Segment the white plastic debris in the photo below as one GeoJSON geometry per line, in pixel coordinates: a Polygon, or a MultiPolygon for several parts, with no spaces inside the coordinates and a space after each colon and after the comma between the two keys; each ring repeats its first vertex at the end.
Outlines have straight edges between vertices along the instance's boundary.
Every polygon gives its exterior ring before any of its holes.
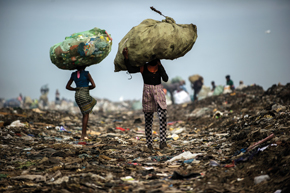
{"type": "Polygon", "coordinates": [[[165,162],[166,163],[181,160],[186,160],[194,158],[199,155],[203,155],[200,153],[192,154],[191,152],[187,151],[179,155],[174,157],[171,159],[165,162]]]}
{"type": "Polygon", "coordinates": [[[120,143],[124,144],[128,144],[129,143],[117,137],[114,138],[120,143]]]}
{"type": "Polygon", "coordinates": [[[17,120],[13,122],[8,126],[7,127],[7,128],[16,127],[25,127],[26,125],[25,124],[20,122],[20,120],[17,120]]]}

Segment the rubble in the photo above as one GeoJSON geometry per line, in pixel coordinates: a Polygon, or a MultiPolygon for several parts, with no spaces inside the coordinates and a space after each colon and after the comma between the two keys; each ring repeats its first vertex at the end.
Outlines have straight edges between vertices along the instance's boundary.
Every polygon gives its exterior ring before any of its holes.
{"type": "Polygon", "coordinates": [[[88,130],[89,140],[80,141],[81,125],[81,114],[65,110],[44,110],[13,108],[0,108],[0,188],[2,192],[135,192],[290,192],[290,83],[284,86],[274,85],[265,91],[260,87],[256,85],[241,89],[234,92],[205,98],[194,102],[168,106],[168,132],[167,137],[168,147],[164,149],[159,149],[159,127],[157,114],[154,114],[153,131],[154,142],[152,151],[146,148],[146,141],[144,125],[144,117],[141,109],[131,110],[129,103],[119,104],[117,109],[106,110],[99,108],[90,115],[88,130]]]}

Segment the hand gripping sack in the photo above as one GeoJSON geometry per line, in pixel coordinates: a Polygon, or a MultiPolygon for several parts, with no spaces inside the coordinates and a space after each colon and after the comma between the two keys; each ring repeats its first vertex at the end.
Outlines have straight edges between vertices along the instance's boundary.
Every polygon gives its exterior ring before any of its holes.
{"type": "Polygon", "coordinates": [[[99,63],[110,53],[112,44],[112,39],[108,33],[104,30],[103,30],[96,27],[92,29],[87,31],[72,34],[70,37],[66,37],[64,41],[54,45],[50,49],[50,58],[53,64],[55,64],[58,68],[68,70],[72,70],[78,67],[83,66],[88,66],[99,63]]]}
{"type": "Polygon", "coordinates": [[[155,59],[170,59],[172,60],[183,56],[189,51],[190,51],[195,42],[197,38],[197,29],[195,25],[191,24],[176,24],[174,20],[170,17],[166,17],[166,19],[161,21],[157,21],[152,19],[147,19],[143,21],[137,26],[133,27],[123,38],[119,43],[118,50],[114,62],[115,68],[115,72],[127,69],[124,63],[124,57],[122,54],[123,48],[127,47],[128,49],[130,65],[135,66],[140,66],[155,59]]]}

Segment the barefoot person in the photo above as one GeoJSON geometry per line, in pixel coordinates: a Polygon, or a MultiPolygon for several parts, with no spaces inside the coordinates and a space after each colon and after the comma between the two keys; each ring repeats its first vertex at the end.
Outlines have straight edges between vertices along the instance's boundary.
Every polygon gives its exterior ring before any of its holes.
{"type": "Polygon", "coordinates": [[[82,121],[82,131],[81,140],[88,139],[86,132],[89,117],[89,113],[90,113],[97,102],[94,98],[90,96],[89,91],[90,90],[95,88],[95,84],[93,79],[88,71],[85,71],[85,67],[79,67],[76,71],[71,74],[71,77],[68,82],[66,86],[66,89],[73,91],[77,91],[75,93],[75,98],[76,102],[80,109],[83,116],[82,121]],[[71,85],[73,81],[75,82],[76,86],[76,88],[72,88],[71,85]],[[91,83],[90,87],[89,83],[91,83]]]}
{"type": "Polygon", "coordinates": [[[134,67],[129,64],[128,55],[128,48],[123,48],[123,54],[125,58],[125,64],[129,73],[135,73],[140,72],[142,75],[144,83],[142,105],[145,118],[145,130],[147,146],[149,149],[153,149],[152,130],[153,115],[155,111],[158,113],[160,126],[160,149],[167,147],[166,140],[167,123],[166,118],[167,114],[167,110],[165,94],[163,90],[163,87],[161,83],[161,79],[166,82],[168,81],[168,76],[161,63],[159,59],[156,59],[140,67],[134,67]]]}

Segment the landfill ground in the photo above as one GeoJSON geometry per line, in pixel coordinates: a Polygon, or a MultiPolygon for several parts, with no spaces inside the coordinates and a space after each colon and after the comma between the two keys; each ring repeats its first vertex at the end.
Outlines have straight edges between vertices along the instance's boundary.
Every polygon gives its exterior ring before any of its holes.
{"type": "Polygon", "coordinates": [[[168,106],[168,117],[167,148],[160,150],[158,140],[159,124],[157,114],[155,113],[153,125],[154,149],[151,151],[146,148],[146,140],[144,130],[144,117],[141,110],[135,111],[94,112],[90,115],[88,132],[89,140],[80,142],[81,122],[81,115],[63,111],[31,109],[18,109],[4,108],[0,109],[0,192],[53,192],[57,193],[80,192],[197,192],[235,192],[239,193],[256,192],[267,193],[290,192],[290,84],[283,86],[274,85],[265,91],[260,86],[251,86],[239,91],[232,93],[209,97],[192,103],[168,106]]]}

